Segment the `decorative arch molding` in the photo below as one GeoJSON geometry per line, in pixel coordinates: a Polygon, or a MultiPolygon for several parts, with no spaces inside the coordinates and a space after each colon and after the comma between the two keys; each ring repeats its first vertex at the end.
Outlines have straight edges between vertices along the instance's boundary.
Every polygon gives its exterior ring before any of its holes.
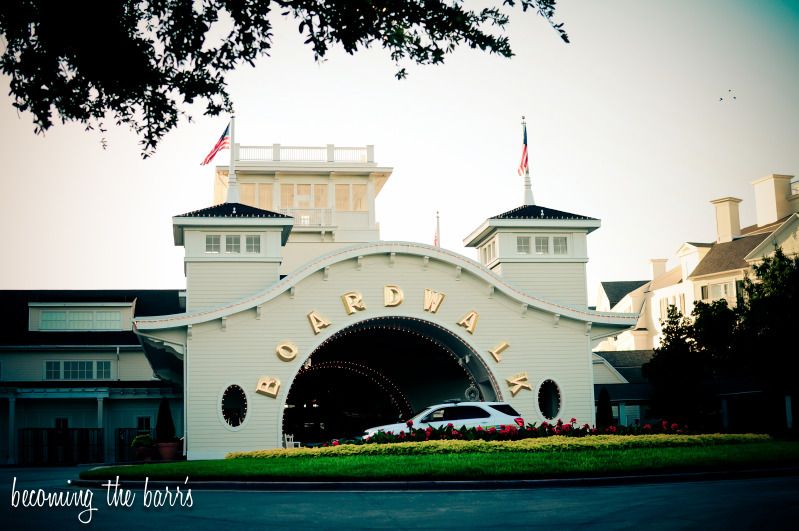
{"type": "Polygon", "coordinates": [[[308,262],[283,279],[263,290],[247,297],[217,307],[188,313],[154,317],[143,317],[134,320],[134,331],[158,330],[188,326],[215,320],[260,306],[293,289],[305,279],[320,271],[329,271],[332,265],[352,260],[361,265],[365,256],[382,256],[395,260],[398,255],[418,257],[421,265],[427,265],[431,259],[453,266],[453,275],[470,274],[491,286],[492,292],[497,291],[504,294],[524,308],[530,307],[568,319],[620,328],[628,328],[635,325],[639,316],[635,314],[624,314],[595,311],[567,306],[547,301],[525,293],[507,283],[500,277],[480,264],[451,251],[419,243],[403,242],[373,242],[339,249],[308,262]]]}
{"type": "MultiPolygon", "coordinates": [[[[368,317],[351,324],[317,342],[300,361],[287,380],[290,385],[279,404],[279,410],[283,411],[287,405],[291,387],[302,373],[309,370],[306,364],[314,355],[325,347],[346,335],[372,329],[390,328],[416,334],[435,345],[454,358],[468,376],[472,385],[477,385],[485,401],[504,401],[503,394],[499,382],[489,364],[490,352],[482,353],[464,338],[433,321],[405,315],[368,317]]],[[[364,365],[347,362],[339,362],[342,366],[338,368],[355,372],[363,371],[371,376],[378,375],[376,384],[393,387],[388,394],[395,398],[402,394],[401,390],[390,380],[364,365]]],[[[278,420],[277,433],[281,438],[284,430],[282,414],[278,420]]],[[[327,367],[331,362],[323,362],[317,365],[311,364],[311,369],[318,366],[327,367]]]]}

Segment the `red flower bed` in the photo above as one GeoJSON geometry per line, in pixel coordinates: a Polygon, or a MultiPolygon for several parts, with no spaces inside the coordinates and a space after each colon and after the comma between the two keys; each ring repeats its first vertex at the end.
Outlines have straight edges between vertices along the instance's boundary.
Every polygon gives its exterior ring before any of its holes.
{"type": "MultiPolygon", "coordinates": [[[[576,418],[572,418],[567,424],[559,418],[554,425],[544,421],[540,425],[529,423],[523,427],[508,425],[468,428],[463,425],[459,428],[450,423],[439,428],[428,426],[424,428],[413,428],[413,421],[407,421],[408,431],[403,430],[398,433],[388,432],[361,439],[342,441],[352,444],[378,444],[411,441],[446,440],[456,439],[465,440],[515,440],[558,435],[572,437],[580,437],[599,434],[642,435],[660,433],[671,433],[682,434],[688,432],[688,426],[683,426],[663,420],[659,425],[648,424],[629,426],[620,426],[612,425],[601,430],[586,423],[579,425],[576,418]]],[[[331,445],[337,445],[340,441],[334,440],[331,445]]]]}

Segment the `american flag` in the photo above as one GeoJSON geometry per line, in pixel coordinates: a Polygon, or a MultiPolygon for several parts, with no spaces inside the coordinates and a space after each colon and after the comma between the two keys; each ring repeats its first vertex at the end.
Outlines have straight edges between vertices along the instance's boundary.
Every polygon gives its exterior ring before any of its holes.
{"type": "Polygon", "coordinates": [[[219,139],[215,145],[209,153],[204,159],[201,165],[206,165],[210,163],[218,152],[222,150],[230,147],[230,138],[229,133],[230,123],[228,125],[219,139]]]}
{"type": "Polygon", "coordinates": [[[523,138],[523,148],[521,160],[518,170],[518,174],[521,176],[525,174],[528,170],[528,152],[527,139],[526,124],[524,124],[523,129],[524,133],[523,138]]]}

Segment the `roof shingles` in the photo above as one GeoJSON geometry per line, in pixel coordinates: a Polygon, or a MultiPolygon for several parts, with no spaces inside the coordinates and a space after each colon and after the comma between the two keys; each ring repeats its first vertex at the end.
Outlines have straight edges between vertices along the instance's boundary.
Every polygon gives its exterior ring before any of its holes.
{"type": "Polygon", "coordinates": [[[751,251],[770,235],[770,233],[761,233],[743,237],[727,242],[714,244],[692,273],[690,278],[711,274],[748,268],[749,264],[744,259],[750,251],[751,251]]]}
{"type": "Polygon", "coordinates": [[[585,220],[595,220],[596,218],[589,217],[549,208],[537,205],[524,205],[492,217],[489,219],[542,219],[585,220]]]}
{"type": "Polygon", "coordinates": [[[290,218],[290,216],[262,209],[239,203],[223,203],[214,206],[178,215],[177,217],[225,217],[248,218],[290,218]]]}

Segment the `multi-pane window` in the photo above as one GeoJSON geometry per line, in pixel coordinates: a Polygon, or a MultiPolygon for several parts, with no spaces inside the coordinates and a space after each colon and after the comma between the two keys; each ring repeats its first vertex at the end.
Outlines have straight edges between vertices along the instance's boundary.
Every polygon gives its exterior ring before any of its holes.
{"type": "Polygon", "coordinates": [[[110,361],[96,361],[96,379],[111,379],[111,365],[110,361]]]}
{"type": "Polygon", "coordinates": [[[535,246],[536,254],[549,254],[549,237],[535,236],[535,246]]]}
{"type": "Polygon", "coordinates": [[[260,253],[260,235],[246,235],[246,253],[260,253]]]}
{"type": "Polygon", "coordinates": [[[367,188],[365,184],[352,184],[352,211],[367,211],[366,196],[367,188]]]}
{"type": "Polygon", "coordinates": [[[225,253],[240,253],[240,235],[225,235],[225,253]]]}
{"type": "Polygon", "coordinates": [[[531,240],[529,236],[517,236],[516,243],[518,253],[526,254],[530,254],[530,240],[531,240]]]}
{"type": "Polygon", "coordinates": [[[367,211],[367,186],[364,184],[335,184],[335,207],[337,211],[367,211]]]}
{"type": "Polygon", "coordinates": [[[93,328],[93,311],[70,311],[68,314],[68,329],[73,330],[85,330],[93,328]]]}
{"type": "Polygon", "coordinates": [[[258,207],[265,210],[274,210],[273,199],[273,184],[258,184],[258,207]]]}
{"type": "Polygon", "coordinates": [[[256,206],[256,184],[252,183],[240,183],[239,188],[240,202],[243,204],[255,207],[256,206]]]}
{"type": "Polygon", "coordinates": [[[731,298],[734,293],[733,290],[733,282],[726,282],[724,283],[719,283],[707,285],[701,287],[701,296],[703,300],[717,300],[723,298],[727,299],[731,298]]]}
{"type": "Polygon", "coordinates": [[[568,253],[567,242],[567,237],[553,237],[553,244],[554,254],[558,254],[562,255],[568,253]]]}
{"type": "Polygon", "coordinates": [[[280,191],[281,195],[280,200],[280,207],[285,209],[288,208],[294,208],[294,197],[295,195],[294,184],[280,184],[280,191]]]}
{"type": "Polygon", "coordinates": [[[311,208],[313,198],[312,197],[312,184],[296,184],[296,190],[295,207],[303,209],[311,208]]]}
{"type": "Polygon", "coordinates": [[[318,184],[314,186],[314,207],[318,209],[324,209],[328,208],[328,184],[318,184]]]}
{"type": "Polygon", "coordinates": [[[67,360],[63,361],[45,361],[45,380],[78,380],[111,379],[111,361],[103,360],[67,360]]]}
{"type": "Polygon", "coordinates": [[[350,211],[350,188],[348,184],[335,184],[335,209],[338,211],[350,211]]]}
{"type": "Polygon", "coordinates": [[[87,330],[121,330],[121,312],[117,310],[98,311],[92,310],[42,310],[40,314],[39,329],[43,331],[64,331],[87,330]]]}
{"type": "Polygon", "coordinates": [[[497,241],[498,240],[494,239],[482,248],[483,260],[484,264],[488,264],[496,258],[497,254],[497,241]]]}
{"type": "Polygon", "coordinates": [[[119,330],[121,327],[121,311],[96,311],[95,314],[94,329],[114,330],[119,330]]]}
{"type": "Polygon", "coordinates": [[[47,361],[45,368],[45,379],[50,380],[54,380],[61,379],[61,362],[57,361],[47,361]]]}
{"type": "Polygon", "coordinates": [[[144,432],[149,433],[151,429],[151,417],[147,416],[137,416],[137,432],[144,432]]]}
{"type": "Polygon", "coordinates": [[[78,380],[93,379],[93,361],[63,361],[63,379],[68,380],[78,380]]]}
{"type": "Polygon", "coordinates": [[[41,312],[40,327],[41,330],[63,330],[67,328],[67,320],[66,311],[45,311],[47,310],[41,312]]]}
{"type": "Polygon", "coordinates": [[[219,253],[221,249],[221,235],[206,235],[206,253],[219,253]]]}

